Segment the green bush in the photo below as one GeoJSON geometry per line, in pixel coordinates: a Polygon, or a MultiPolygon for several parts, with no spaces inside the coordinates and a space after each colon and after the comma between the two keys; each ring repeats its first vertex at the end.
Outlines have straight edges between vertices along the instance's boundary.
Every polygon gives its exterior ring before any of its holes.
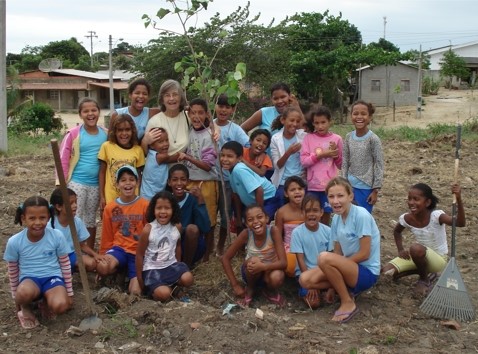
{"type": "Polygon", "coordinates": [[[46,134],[63,129],[64,125],[61,118],[56,117],[53,108],[47,104],[39,102],[33,104],[30,106],[23,109],[15,116],[14,116],[9,125],[9,130],[15,133],[31,133],[35,136],[38,136],[42,132],[46,134]]]}
{"type": "Polygon", "coordinates": [[[436,95],[438,94],[439,86],[439,82],[438,82],[432,79],[434,78],[429,77],[425,77],[423,80],[422,87],[422,94],[429,95],[436,95]]]}

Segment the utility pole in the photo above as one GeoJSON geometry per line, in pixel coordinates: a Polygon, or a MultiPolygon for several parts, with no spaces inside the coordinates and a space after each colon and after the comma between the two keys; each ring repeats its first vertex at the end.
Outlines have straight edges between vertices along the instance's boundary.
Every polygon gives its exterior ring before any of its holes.
{"type": "Polygon", "coordinates": [[[112,35],[109,35],[109,99],[110,111],[109,115],[111,116],[113,114],[114,110],[114,96],[113,81],[113,77],[112,56],[112,45],[113,47],[112,39],[112,35]]]}
{"type": "Polygon", "coordinates": [[[421,118],[422,103],[422,46],[420,45],[419,59],[418,76],[418,89],[417,98],[418,96],[417,105],[417,112],[416,116],[417,118],[421,118]]]}
{"type": "Polygon", "coordinates": [[[383,24],[384,28],[383,35],[383,39],[386,39],[386,30],[387,18],[385,15],[383,18],[383,24]]]}
{"type": "Polygon", "coordinates": [[[95,31],[88,31],[89,35],[84,36],[87,38],[90,38],[90,53],[91,63],[91,67],[93,67],[93,38],[98,38],[95,31]]]}
{"type": "Polygon", "coordinates": [[[0,27],[0,151],[6,153],[8,149],[7,120],[7,106],[6,83],[6,0],[0,0],[0,20],[1,18],[0,27]]]}

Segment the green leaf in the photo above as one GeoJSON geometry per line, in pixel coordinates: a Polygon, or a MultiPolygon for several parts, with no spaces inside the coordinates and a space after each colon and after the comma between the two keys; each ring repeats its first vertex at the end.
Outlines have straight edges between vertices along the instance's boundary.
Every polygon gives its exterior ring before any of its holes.
{"type": "Polygon", "coordinates": [[[189,84],[190,80],[190,79],[189,75],[184,75],[182,82],[182,86],[185,88],[187,88],[189,84]]]}
{"type": "Polygon", "coordinates": [[[143,19],[145,28],[147,28],[151,23],[151,19],[147,14],[143,14],[142,19],[143,19]]]}
{"type": "Polygon", "coordinates": [[[228,88],[228,86],[227,85],[223,85],[219,87],[217,91],[218,96],[219,95],[225,93],[228,88]]]}
{"type": "Polygon", "coordinates": [[[243,77],[241,72],[240,71],[236,71],[234,74],[234,79],[237,80],[242,80],[243,77]]]}
{"type": "Polygon", "coordinates": [[[234,70],[241,72],[244,77],[246,74],[246,64],[242,62],[238,63],[237,62],[236,69],[234,70]]]}
{"type": "Polygon", "coordinates": [[[212,69],[209,67],[206,67],[203,71],[202,76],[205,80],[206,79],[210,77],[212,73],[212,69]]]}
{"type": "Polygon", "coordinates": [[[182,72],[185,70],[182,67],[182,62],[176,62],[174,65],[174,70],[177,72],[182,72]]]}
{"type": "Polygon", "coordinates": [[[187,68],[186,67],[185,74],[189,75],[193,73],[195,73],[193,72],[197,69],[195,67],[191,66],[187,68]]]}
{"type": "Polygon", "coordinates": [[[169,9],[162,8],[160,9],[159,10],[156,15],[159,19],[162,19],[171,12],[169,9]]]}
{"type": "Polygon", "coordinates": [[[225,30],[221,30],[218,35],[219,38],[226,38],[228,34],[229,33],[225,30]]]}

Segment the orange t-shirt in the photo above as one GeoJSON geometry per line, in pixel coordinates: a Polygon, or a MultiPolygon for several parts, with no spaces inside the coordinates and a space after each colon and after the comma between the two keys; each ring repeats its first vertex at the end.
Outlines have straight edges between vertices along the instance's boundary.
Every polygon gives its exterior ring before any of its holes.
{"type": "MultiPolygon", "coordinates": [[[[273,165],[271,160],[269,156],[266,153],[263,161],[261,166],[257,166],[255,167],[260,167],[264,166],[268,169],[272,169],[273,165]]],[[[253,165],[255,165],[255,161],[251,160],[250,157],[249,152],[250,148],[244,147],[243,150],[243,160],[244,160],[253,165]]]]}
{"type": "Polygon", "coordinates": [[[140,197],[129,203],[121,203],[116,199],[106,205],[103,214],[103,219],[102,232],[100,246],[100,254],[104,254],[114,246],[118,246],[128,253],[132,254],[136,254],[137,243],[144,227],[147,223],[146,218],[147,209],[149,202],[141,197],[140,197]]]}

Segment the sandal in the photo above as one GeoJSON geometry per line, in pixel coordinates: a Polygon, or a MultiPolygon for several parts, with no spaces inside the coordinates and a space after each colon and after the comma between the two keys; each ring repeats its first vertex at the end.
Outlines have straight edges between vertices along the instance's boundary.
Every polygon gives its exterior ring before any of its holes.
{"type": "Polygon", "coordinates": [[[262,293],[265,298],[272,303],[279,306],[281,308],[285,306],[286,302],[285,298],[278,292],[274,293],[276,294],[271,294],[269,293],[265,290],[264,289],[262,293]]]}
{"type": "Polygon", "coordinates": [[[238,305],[242,308],[248,308],[253,299],[251,295],[247,294],[245,294],[244,298],[241,298],[237,300],[237,305],[238,305]]]}
{"type": "Polygon", "coordinates": [[[37,318],[36,317],[32,317],[32,318],[24,316],[23,311],[21,310],[17,312],[17,316],[23,329],[32,329],[37,327],[38,325],[39,327],[39,322],[37,318]]]}

